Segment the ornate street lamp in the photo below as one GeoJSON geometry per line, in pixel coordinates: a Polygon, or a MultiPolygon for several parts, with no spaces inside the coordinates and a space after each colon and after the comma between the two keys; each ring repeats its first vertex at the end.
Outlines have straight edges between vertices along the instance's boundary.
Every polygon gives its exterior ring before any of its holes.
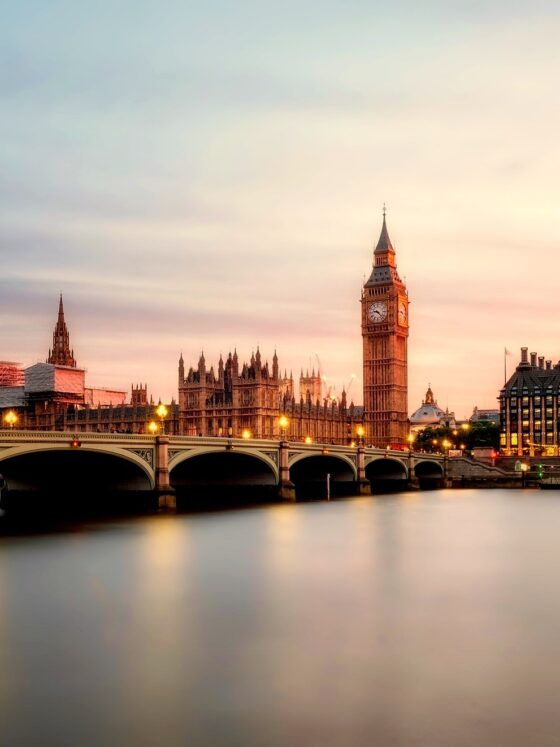
{"type": "Polygon", "coordinates": [[[242,438],[246,440],[250,439],[251,437],[251,431],[248,429],[244,429],[242,432],[242,438]]]}
{"type": "Polygon", "coordinates": [[[148,425],[148,429],[152,435],[154,435],[158,432],[159,428],[158,424],[154,421],[151,421],[148,425]]]}
{"type": "Polygon", "coordinates": [[[365,433],[365,429],[363,425],[359,424],[356,428],[356,432],[358,439],[358,444],[359,446],[363,446],[363,441],[365,433]]]}
{"type": "Polygon", "coordinates": [[[305,443],[307,444],[311,444],[312,442],[312,437],[308,435],[308,436],[305,437],[305,443]]]}
{"type": "Polygon", "coordinates": [[[165,419],[168,413],[166,406],[160,402],[156,410],[156,415],[160,418],[161,424],[161,433],[165,435],[165,419]]]}
{"type": "Polygon", "coordinates": [[[281,439],[284,440],[286,439],[286,432],[289,425],[289,420],[287,416],[285,415],[281,415],[278,422],[279,423],[281,439]]]}

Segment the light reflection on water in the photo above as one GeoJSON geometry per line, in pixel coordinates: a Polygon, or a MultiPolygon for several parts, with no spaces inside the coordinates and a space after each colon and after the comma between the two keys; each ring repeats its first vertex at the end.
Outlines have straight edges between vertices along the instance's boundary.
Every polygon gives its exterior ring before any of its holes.
{"type": "Polygon", "coordinates": [[[120,520],[74,527],[72,532],[3,537],[0,543],[0,743],[10,745],[302,745],[560,745],[560,716],[556,707],[560,678],[560,542],[560,494],[531,491],[442,491],[311,504],[273,506],[231,512],[120,520]]]}

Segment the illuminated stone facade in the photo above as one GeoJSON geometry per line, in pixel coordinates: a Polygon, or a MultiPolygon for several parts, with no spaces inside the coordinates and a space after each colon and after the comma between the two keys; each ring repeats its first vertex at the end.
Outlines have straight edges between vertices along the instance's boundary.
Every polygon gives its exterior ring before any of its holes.
{"type": "Polygon", "coordinates": [[[185,375],[184,361],[181,354],[178,369],[178,398],[179,420],[177,432],[184,435],[246,437],[269,439],[282,437],[303,441],[307,438],[326,443],[347,443],[352,441],[354,426],[361,422],[361,408],[347,407],[345,392],[339,400],[321,399],[321,377],[313,371],[311,376],[300,376],[300,400],[295,400],[293,376],[281,376],[276,352],[272,359],[272,366],[262,360],[259,348],[247,363],[240,364],[236,350],[224,360],[220,357],[217,368],[207,367],[205,357],[201,354],[196,368],[191,367],[185,375]],[[282,429],[279,420],[282,414],[287,415],[288,425],[282,429]]]}
{"type": "Polygon", "coordinates": [[[560,362],[554,365],[542,356],[538,357],[536,352],[528,355],[528,348],[524,347],[521,350],[521,359],[516,369],[499,394],[500,410],[500,451],[505,455],[531,456],[540,455],[558,455],[558,448],[560,413],[560,362]]]}

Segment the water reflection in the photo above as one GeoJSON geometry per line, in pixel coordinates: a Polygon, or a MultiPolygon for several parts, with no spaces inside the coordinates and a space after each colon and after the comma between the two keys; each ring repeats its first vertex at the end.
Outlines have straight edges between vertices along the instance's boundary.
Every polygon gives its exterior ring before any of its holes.
{"type": "Polygon", "coordinates": [[[314,744],[329,745],[553,745],[560,735],[555,696],[560,682],[558,659],[560,548],[557,539],[560,505],[550,494],[497,491],[440,491],[411,497],[403,495],[304,505],[283,505],[220,513],[128,519],[80,527],[73,532],[4,538],[0,543],[0,719],[6,744],[270,745],[314,744]]]}

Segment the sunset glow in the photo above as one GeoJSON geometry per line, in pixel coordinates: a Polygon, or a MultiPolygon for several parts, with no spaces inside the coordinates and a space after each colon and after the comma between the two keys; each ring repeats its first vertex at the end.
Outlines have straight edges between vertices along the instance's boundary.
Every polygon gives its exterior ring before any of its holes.
{"type": "Polygon", "coordinates": [[[504,345],[514,352],[507,362],[510,373],[522,344],[557,362],[560,357],[556,319],[559,226],[557,193],[559,112],[556,93],[559,56],[560,9],[552,2],[466,4],[397,2],[390,4],[325,3],[319,10],[289,1],[274,9],[255,2],[202,6],[169,1],[165,11],[148,2],[101,2],[94,7],[56,3],[67,11],[56,15],[50,3],[12,4],[3,16],[3,62],[0,164],[0,220],[2,260],[1,357],[31,365],[47,356],[60,291],[77,360],[96,385],[129,390],[131,381],[146,381],[155,402],[177,396],[177,361],[182,350],[188,369],[204,349],[209,365],[236,347],[243,362],[259,345],[265,360],[278,351],[280,369],[297,372],[320,361],[334,398],[351,385],[348,401],[362,402],[360,291],[379,235],[383,201],[400,271],[410,292],[409,413],[419,406],[429,381],[441,406],[467,417],[475,406],[493,408],[503,379],[504,345]]]}

